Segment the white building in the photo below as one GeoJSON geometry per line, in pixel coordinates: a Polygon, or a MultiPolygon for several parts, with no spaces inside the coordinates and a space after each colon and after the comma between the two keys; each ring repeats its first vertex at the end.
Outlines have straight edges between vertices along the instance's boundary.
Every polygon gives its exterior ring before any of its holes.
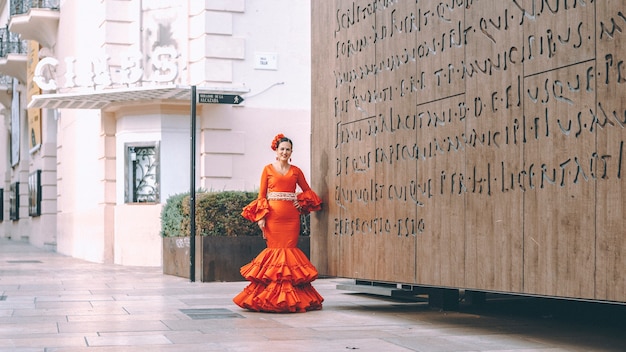
{"type": "Polygon", "coordinates": [[[261,168],[275,157],[269,145],[275,133],[284,133],[294,140],[294,163],[310,175],[310,2],[301,0],[0,0],[0,25],[5,28],[0,37],[0,107],[5,123],[1,125],[0,168],[3,172],[0,235],[90,261],[128,265],[161,266],[160,211],[169,195],[190,191],[191,178],[191,141],[195,139],[195,187],[211,190],[257,190],[261,168]],[[191,87],[204,94],[222,94],[244,97],[241,104],[196,103],[196,137],[191,139],[191,87]]]}

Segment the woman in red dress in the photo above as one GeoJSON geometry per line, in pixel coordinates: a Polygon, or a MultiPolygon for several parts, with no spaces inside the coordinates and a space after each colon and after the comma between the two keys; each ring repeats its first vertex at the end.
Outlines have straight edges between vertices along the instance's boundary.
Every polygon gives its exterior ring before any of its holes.
{"type": "Polygon", "coordinates": [[[276,162],[265,166],[262,173],[258,198],[246,206],[242,212],[242,216],[257,223],[263,232],[263,236],[267,243],[267,248],[248,264],[240,269],[242,276],[251,283],[232,300],[240,307],[254,311],[275,312],[303,312],[322,309],[323,298],[310,283],[318,277],[317,270],[302,251],[297,246],[300,229],[300,214],[321,209],[321,199],[312,191],[300,169],[290,164],[293,142],[282,134],[278,134],[274,139],[271,146],[277,153],[276,162]],[[296,185],[302,191],[296,194],[296,185]]]}

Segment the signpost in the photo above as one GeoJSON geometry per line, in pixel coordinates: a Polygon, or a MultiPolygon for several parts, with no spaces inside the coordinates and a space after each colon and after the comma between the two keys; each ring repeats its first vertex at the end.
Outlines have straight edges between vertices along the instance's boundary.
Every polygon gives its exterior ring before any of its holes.
{"type": "Polygon", "coordinates": [[[190,154],[191,158],[190,163],[190,281],[195,282],[195,234],[196,230],[195,213],[195,182],[196,166],[195,164],[196,148],[195,134],[196,130],[196,86],[192,86],[191,89],[191,132],[190,138],[191,142],[190,148],[191,146],[190,154]]]}
{"type": "Polygon", "coordinates": [[[224,94],[215,94],[199,93],[198,96],[198,103],[221,104],[232,104],[237,105],[244,101],[244,98],[238,95],[224,94]]]}
{"type": "Polygon", "coordinates": [[[196,230],[195,215],[195,177],[196,169],[195,165],[196,147],[195,135],[196,127],[196,102],[208,104],[224,104],[237,105],[244,101],[244,98],[238,95],[230,94],[200,93],[196,94],[196,86],[192,86],[191,89],[191,143],[190,178],[190,235],[190,281],[195,282],[195,234],[196,230]]]}

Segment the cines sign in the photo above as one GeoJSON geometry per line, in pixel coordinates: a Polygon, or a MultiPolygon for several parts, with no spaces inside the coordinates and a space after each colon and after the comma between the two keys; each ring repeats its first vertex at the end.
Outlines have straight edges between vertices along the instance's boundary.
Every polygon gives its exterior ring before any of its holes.
{"type": "MultiPolygon", "coordinates": [[[[149,74],[143,67],[143,55],[139,52],[131,52],[120,56],[120,68],[112,72],[108,57],[103,57],[80,60],[74,57],[68,57],[64,58],[65,68],[63,76],[64,80],[63,88],[88,87],[107,87],[117,84],[128,85],[148,81],[156,83],[164,83],[173,82],[178,77],[179,67],[177,60],[179,55],[175,48],[169,46],[165,47],[156,47],[150,55],[151,59],[148,63],[150,67],[149,74]]],[[[35,69],[33,80],[43,91],[55,90],[59,88],[55,74],[60,61],[53,57],[47,57],[40,60],[35,69]]]]}

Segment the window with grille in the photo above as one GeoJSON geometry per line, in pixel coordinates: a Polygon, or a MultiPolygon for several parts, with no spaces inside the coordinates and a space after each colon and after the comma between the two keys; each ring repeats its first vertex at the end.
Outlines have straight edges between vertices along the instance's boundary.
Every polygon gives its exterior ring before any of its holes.
{"type": "Polygon", "coordinates": [[[36,217],[41,215],[42,188],[41,187],[41,170],[37,170],[34,172],[29,174],[28,184],[29,216],[36,217]]]}
{"type": "Polygon", "coordinates": [[[11,183],[10,187],[9,202],[10,206],[10,210],[9,214],[11,220],[18,220],[19,218],[19,182],[13,182],[15,183],[11,183]]]}
{"type": "Polygon", "coordinates": [[[4,189],[2,188],[0,188],[0,222],[4,221],[4,189]]]}
{"type": "Polygon", "coordinates": [[[125,146],[126,154],[126,187],[125,198],[126,203],[156,203],[160,201],[159,172],[159,152],[158,143],[151,143],[147,144],[129,144],[125,146]]]}

